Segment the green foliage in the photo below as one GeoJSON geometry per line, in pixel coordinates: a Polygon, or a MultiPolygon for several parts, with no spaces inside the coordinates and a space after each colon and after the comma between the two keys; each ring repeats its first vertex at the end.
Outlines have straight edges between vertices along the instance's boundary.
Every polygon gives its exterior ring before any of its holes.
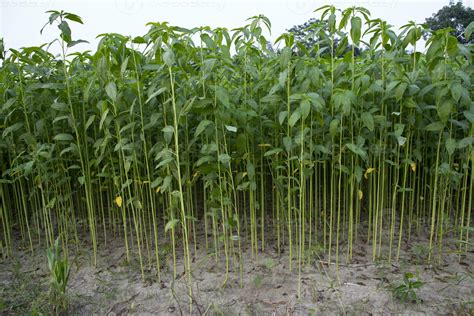
{"type": "Polygon", "coordinates": [[[306,250],[306,252],[305,257],[307,262],[314,264],[316,260],[321,260],[324,258],[325,250],[324,245],[320,244],[316,244],[309,247],[306,250]]]}
{"type": "Polygon", "coordinates": [[[462,1],[459,1],[453,5],[445,6],[436,13],[435,13],[430,17],[426,19],[426,23],[427,27],[434,31],[447,28],[452,28],[452,34],[462,43],[472,43],[473,39],[469,37],[473,27],[472,23],[474,20],[474,10],[469,7],[462,4],[462,1]],[[465,34],[465,31],[470,30],[469,34],[465,34]]]}
{"type": "MultiPolygon", "coordinates": [[[[443,235],[457,233],[459,252],[468,252],[472,231],[456,228],[470,226],[474,198],[473,155],[474,127],[472,45],[461,43],[446,30],[438,30],[428,39],[426,49],[409,52],[407,46],[420,44],[423,27],[411,21],[396,32],[385,20],[373,19],[365,8],[351,7],[340,12],[333,5],[320,8],[320,22],[313,28],[317,55],[305,48],[294,33],[284,33],[276,39],[282,50],[273,53],[266,45],[271,23],[264,15],[252,16],[243,27],[233,29],[202,27],[187,29],[164,22],[150,22],[146,34],[132,38],[116,33],[100,34],[97,50],[69,53],[70,47],[80,42],[73,37],[73,27],[83,23],[77,15],[61,11],[50,11],[46,26],[57,26],[57,39],[50,45],[59,45],[61,56],[53,56],[45,46],[9,49],[0,67],[0,173],[0,250],[5,258],[13,253],[15,235],[34,252],[37,238],[45,247],[54,247],[56,235],[65,236],[64,250],[73,239],[78,245],[86,228],[92,248],[92,264],[96,263],[98,245],[115,236],[122,238],[125,251],[124,265],[137,262],[143,279],[147,265],[153,261],[157,279],[168,258],[160,248],[169,243],[174,277],[178,277],[177,262],[183,262],[190,293],[193,249],[203,248],[222,264],[224,286],[232,270],[238,270],[243,285],[243,249],[250,249],[255,260],[275,240],[278,253],[287,255],[289,270],[299,269],[319,255],[338,265],[343,255],[348,263],[353,257],[353,244],[363,236],[372,247],[372,260],[387,256],[387,261],[397,260],[406,235],[423,231],[423,223],[429,223],[429,236],[425,237],[429,261],[435,251],[443,251],[443,235]],[[370,48],[358,55],[357,48],[370,48]],[[202,245],[198,236],[201,231],[204,237],[202,245]],[[312,249],[320,243],[323,249],[312,249]]],[[[51,270],[59,277],[55,293],[65,293],[69,269],[55,249],[51,258],[63,263],[51,270]]]]}
{"type": "Polygon", "coordinates": [[[278,263],[274,260],[270,258],[264,261],[264,264],[267,269],[271,271],[277,264],[278,263]]]}
{"type": "MultiPolygon", "coordinates": [[[[330,29],[328,20],[321,20],[314,18],[312,18],[302,24],[293,26],[292,28],[288,29],[288,33],[291,33],[298,44],[298,49],[302,55],[305,51],[311,56],[331,56],[331,47],[328,41],[330,37],[330,29]]],[[[347,33],[340,30],[334,38],[334,49],[337,53],[338,56],[342,56],[353,48],[347,41],[347,33]]],[[[355,47],[356,55],[360,55],[361,51],[359,47],[355,47]]]]}
{"type": "Polygon", "coordinates": [[[411,251],[414,258],[414,263],[421,264],[425,263],[427,261],[429,253],[429,250],[427,246],[422,244],[417,244],[412,246],[411,251]]]}
{"type": "Polygon", "coordinates": [[[413,302],[418,303],[420,300],[417,294],[417,290],[421,288],[425,284],[417,278],[410,272],[405,272],[403,279],[403,283],[393,288],[392,291],[394,297],[402,302],[407,303],[411,303],[413,302]]]}
{"type": "Polygon", "coordinates": [[[66,311],[68,304],[68,300],[66,291],[67,289],[71,268],[67,256],[61,255],[61,247],[59,243],[60,239],[58,237],[54,243],[53,247],[47,249],[48,268],[49,268],[51,274],[50,281],[50,285],[49,300],[55,312],[66,311]]]}
{"type": "Polygon", "coordinates": [[[254,286],[258,288],[259,287],[261,287],[264,280],[264,277],[261,275],[257,275],[253,280],[253,282],[254,286]]]}
{"type": "Polygon", "coordinates": [[[3,60],[5,56],[5,53],[4,42],[3,38],[0,38],[0,59],[2,59],[3,60]]]}

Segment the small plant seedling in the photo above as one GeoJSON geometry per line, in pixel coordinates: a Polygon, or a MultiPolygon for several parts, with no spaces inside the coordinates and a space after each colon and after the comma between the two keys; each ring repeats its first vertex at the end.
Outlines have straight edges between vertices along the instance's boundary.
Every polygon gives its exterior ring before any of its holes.
{"type": "Polygon", "coordinates": [[[307,261],[312,263],[324,257],[324,253],[325,249],[323,245],[319,244],[314,244],[316,245],[312,245],[309,249],[306,250],[305,256],[306,254],[306,259],[307,261]]]}
{"type": "Polygon", "coordinates": [[[264,263],[265,267],[269,270],[271,270],[277,265],[276,262],[272,259],[270,258],[264,261],[264,263]]]}
{"type": "Polygon", "coordinates": [[[394,297],[405,303],[410,302],[414,302],[418,303],[420,300],[416,292],[416,290],[422,287],[425,284],[412,274],[414,273],[406,272],[403,278],[403,283],[393,288],[392,292],[394,297]]]}
{"type": "Polygon", "coordinates": [[[66,310],[68,303],[66,292],[70,274],[70,267],[67,256],[61,256],[61,250],[59,244],[59,237],[55,241],[54,246],[48,249],[47,252],[48,266],[51,273],[49,296],[50,303],[52,306],[55,312],[62,311],[66,310]]]}
{"type": "Polygon", "coordinates": [[[412,254],[414,257],[415,263],[420,263],[418,264],[425,262],[428,258],[429,253],[429,249],[427,246],[420,244],[416,244],[411,248],[412,254]]]}
{"type": "Polygon", "coordinates": [[[253,280],[253,282],[256,287],[260,287],[262,285],[263,281],[263,276],[259,275],[257,275],[253,280]]]}

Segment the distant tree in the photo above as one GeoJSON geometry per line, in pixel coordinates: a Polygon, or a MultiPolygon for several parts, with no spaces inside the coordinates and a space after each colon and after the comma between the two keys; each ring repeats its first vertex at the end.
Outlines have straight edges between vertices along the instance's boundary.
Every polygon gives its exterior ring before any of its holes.
{"type": "MultiPolygon", "coordinates": [[[[327,21],[311,18],[311,19],[302,24],[293,26],[292,28],[288,29],[288,32],[294,35],[295,41],[305,48],[310,53],[311,57],[317,54],[326,55],[330,53],[329,49],[329,44],[328,25],[327,21]],[[319,48],[319,52],[315,51],[319,48]]],[[[349,45],[342,51],[338,49],[342,36],[346,35],[346,33],[340,31],[338,37],[337,35],[334,41],[334,48],[343,54],[351,50],[351,45],[349,45]]],[[[361,51],[357,46],[355,50],[356,55],[359,55],[361,51]]]]}
{"type": "MultiPolygon", "coordinates": [[[[460,1],[453,5],[445,6],[436,13],[430,17],[426,19],[426,23],[427,27],[434,31],[445,28],[449,27],[453,29],[453,35],[457,37],[460,42],[465,43],[469,42],[473,43],[473,40],[466,40],[464,36],[464,32],[470,23],[474,21],[474,10],[468,7],[465,7],[460,1]]],[[[424,35],[425,38],[429,37],[429,33],[424,35]]]]}
{"type": "Polygon", "coordinates": [[[4,45],[3,38],[0,38],[0,59],[4,59],[4,45]]]}
{"type": "Polygon", "coordinates": [[[321,38],[312,36],[311,32],[317,28],[325,28],[327,23],[323,21],[318,20],[312,17],[311,19],[302,24],[294,26],[287,31],[294,35],[296,41],[302,44],[308,50],[312,48],[317,45],[321,38]]]}

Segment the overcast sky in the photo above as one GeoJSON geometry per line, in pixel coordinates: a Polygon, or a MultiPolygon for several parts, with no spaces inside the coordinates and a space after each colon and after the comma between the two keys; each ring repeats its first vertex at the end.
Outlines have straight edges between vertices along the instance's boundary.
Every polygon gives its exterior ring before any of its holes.
{"type": "MultiPolygon", "coordinates": [[[[294,25],[300,24],[313,17],[319,17],[318,13],[313,13],[314,9],[328,3],[335,4],[339,9],[354,5],[367,7],[374,18],[379,17],[398,27],[412,20],[420,23],[444,6],[449,4],[449,0],[411,0],[361,0],[335,1],[331,2],[316,0],[158,0],[45,0],[0,0],[0,37],[3,37],[8,48],[17,48],[37,45],[50,41],[58,35],[56,27],[51,28],[41,35],[39,31],[49,16],[43,12],[50,9],[63,10],[80,15],[84,19],[85,25],[72,25],[73,39],[87,39],[91,44],[81,44],[80,50],[94,49],[97,43],[95,36],[101,33],[112,32],[135,36],[145,34],[147,29],[145,23],[153,21],[167,21],[172,24],[187,27],[206,25],[213,27],[222,26],[230,28],[242,26],[246,18],[258,14],[265,14],[272,22],[272,39],[294,25]]],[[[473,0],[463,1],[464,5],[472,7],[473,0]]]]}

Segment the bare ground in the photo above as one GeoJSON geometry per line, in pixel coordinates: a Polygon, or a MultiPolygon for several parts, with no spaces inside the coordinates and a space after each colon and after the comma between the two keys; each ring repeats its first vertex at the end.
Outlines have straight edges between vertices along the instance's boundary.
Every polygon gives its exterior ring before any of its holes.
{"type": "MultiPolygon", "coordinates": [[[[218,261],[210,249],[198,248],[192,259],[193,293],[192,314],[199,315],[309,315],[346,314],[351,315],[374,314],[433,315],[474,315],[474,255],[472,251],[461,256],[455,252],[454,240],[445,240],[446,246],[431,265],[426,262],[426,238],[415,237],[403,243],[400,260],[389,263],[386,257],[372,261],[372,247],[360,239],[354,247],[354,258],[350,264],[345,262],[346,249],[340,249],[340,263],[337,271],[333,256],[329,264],[326,256],[315,246],[307,254],[307,262],[301,269],[301,297],[298,297],[298,262],[293,260],[293,271],[289,271],[288,247],[279,255],[271,242],[254,258],[246,240],[242,240],[243,263],[240,279],[238,256],[231,256],[228,279],[225,285],[225,263],[222,249],[218,261]],[[392,289],[402,283],[405,272],[412,272],[425,284],[416,291],[419,303],[401,302],[393,296],[392,289]]],[[[99,247],[97,267],[91,266],[91,253],[83,251],[76,252],[68,288],[69,309],[66,314],[98,314],[102,315],[127,314],[149,314],[170,315],[189,314],[189,297],[186,283],[187,277],[183,274],[182,253],[178,250],[177,279],[173,281],[171,256],[168,252],[164,258],[168,259],[161,272],[161,282],[157,280],[156,270],[145,262],[145,281],[141,277],[137,255],[133,253],[131,262],[126,264],[123,240],[116,238],[99,247]]],[[[36,251],[34,256],[26,249],[16,251],[14,257],[0,261],[0,314],[32,313],[50,310],[47,299],[49,275],[45,251],[36,251]]],[[[202,232],[198,236],[199,245],[204,245],[202,232]]],[[[81,245],[80,249],[87,249],[88,245],[81,245]]],[[[170,245],[161,245],[164,250],[170,245]]],[[[382,255],[388,251],[382,248],[382,255]]]]}

